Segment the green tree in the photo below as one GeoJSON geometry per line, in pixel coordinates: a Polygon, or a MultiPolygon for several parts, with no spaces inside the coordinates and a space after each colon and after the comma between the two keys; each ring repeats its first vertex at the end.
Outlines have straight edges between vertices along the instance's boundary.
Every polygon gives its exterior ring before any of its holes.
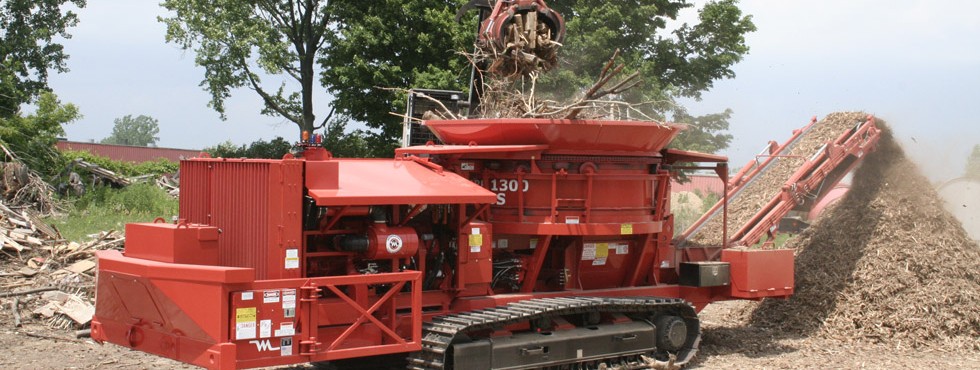
{"type": "Polygon", "coordinates": [[[54,146],[59,136],[65,136],[63,125],[75,121],[81,117],[77,107],[71,104],[62,104],[54,94],[44,91],[36,102],[37,108],[34,114],[25,116],[18,114],[8,117],[0,117],[0,141],[15,155],[33,170],[47,177],[55,176],[62,170],[60,156],[54,146]]]}
{"type": "Polygon", "coordinates": [[[729,125],[728,121],[733,113],[732,109],[727,109],[723,112],[701,116],[692,116],[682,109],[675,109],[673,121],[685,123],[688,127],[683,131],[672,141],[669,147],[708,153],[712,153],[728,147],[732,139],[732,135],[725,133],[729,125]]]}
{"type": "Polygon", "coordinates": [[[66,9],[68,3],[82,9],[86,4],[86,0],[1,0],[0,5],[0,118],[9,118],[17,115],[21,104],[30,103],[48,89],[47,80],[50,71],[63,72],[68,70],[65,62],[68,57],[62,45],[56,42],[56,37],[72,38],[67,29],[77,24],[78,18],[76,13],[66,9]]]}
{"type": "Polygon", "coordinates": [[[371,133],[360,131],[361,137],[376,155],[391,156],[401,134],[401,118],[391,115],[390,112],[405,112],[406,97],[401,93],[380,89],[379,87],[463,90],[468,88],[471,64],[458,51],[471,51],[475,40],[476,17],[467,17],[464,25],[455,22],[455,13],[467,1],[457,0],[389,0],[364,2],[337,2],[334,11],[336,16],[345,21],[338,24],[329,51],[320,61],[323,67],[322,83],[335,98],[334,104],[339,112],[376,130],[371,133]]]}
{"type": "Polygon", "coordinates": [[[114,120],[114,126],[111,135],[102,140],[101,143],[108,144],[138,146],[154,146],[159,139],[158,135],[159,131],[158,120],[146,115],[141,115],[134,117],[130,115],[125,116],[114,120]]]}
{"type": "Polygon", "coordinates": [[[248,145],[237,146],[228,141],[203,150],[213,157],[232,158],[258,158],[275,159],[282,158],[294,146],[280,136],[270,141],[258,140],[253,142],[248,145]]]}
{"type": "Polygon", "coordinates": [[[749,49],[743,36],[756,30],[750,16],[743,15],[735,0],[710,1],[698,10],[698,23],[673,25],[683,9],[694,7],[689,0],[627,0],[614,2],[598,0],[574,0],[555,2],[551,6],[565,16],[568,32],[561,54],[564,61],[559,72],[544,76],[543,87],[553,87],[545,90],[568,97],[579,90],[558,89],[558,86],[587,86],[593,82],[597,67],[602,65],[615,49],[620,49],[622,58],[628,69],[640,71],[644,80],[642,87],[631,90],[632,97],[650,101],[683,97],[699,98],[701,93],[711,88],[715,80],[735,77],[731,68],[749,49]],[[667,33],[668,25],[677,27],[667,33]]]}
{"type": "Polygon", "coordinates": [[[357,130],[347,131],[347,125],[350,121],[345,118],[332,120],[328,126],[325,135],[323,145],[334,157],[349,158],[357,158],[391,156],[384,152],[388,150],[385,145],[376,145],[371,143],[383,142],[379,139],[379,135],[373,134],[363,130],[357,130]]]}
{"type": "MultiPolygon", "coordinates": [[[[378,87],[412,88],[466,89],[470,73],[468,60],[458,52],[472,50],[477,18],[470,13],[463,25],[455,23],[455,13],[466,0],[392,0],[363,2],[291,1],[167,0],[162,4],[176,15],[162,19],[168,26],[167,40],[197,53],[196,63],[205,67],[204,88],[212,94],[211,107],[224,113],[224,102],[234,88],[249,87],[266,101],[263,113],[283,116],[307,131],[329,125],[331,114],[317,125],[313,113],[311,76],[319,74],[320,82],[334,97],[333,107],[339,115],[364,122],[376,131],[345,132],[338,137],[365,143],[373,154],[390,155],[399,136],[401,119],[388,113],[404,110],[404,95],[378,87]],[[264,88],[257,69],[272,75],[286,75],[294,84],[281,84],[276,92],[264,88]],[[295,85],[300,89],[287,92],[287,87],[295,85]]],[[[743,15],[734,0],[710,1],[700,9],[697,23],[673,25],[682,10],[693,6],[689,0],[571,0],[549,4],[566,17],[568,29],[560,68],[540,81],[539,92],[551,91],[554,98],[568,98],[592,84],[598,69],[617,47],[628,69],[642,72],[645,83],[618,98],[637,103],[650,102],[647,113],[663,119],[691,117],[676,104],[679,97],[697,98],[718,79],[735,77],[731,67],[748,52],[744,36],[756,29],[749,16],[743,15]]]]}
{"type": "Polygon", "coordinates": [[[965,176],[975,178],[980,178],[980,145],[975,145],[972,152],[968,158],[965,172],[965,176]]]}
{"type": "Polygon", "coordinates": [[[225,101],[236,88],[249,88],[259,95],[264,103],[263,114],[282,117],[295,123],[302,130],[312,132],[315,128],[324,126],[330,115],[318,126],[315,121],[313,94],[317,77],[316,59],[324,54],[329,35],[336,27],[332,10],[334,2],[326,0],[248,0],[164,0],[161,5],[172,12],[172,16],[159,18],[167,27],[166,40],[185,49],[193,49],[196,54],[196,63],[205,68],[205,76],[201,84],[211,95],[210,106],[225,118],[225,101]],[[270,75],[284,75],[291,83],[283,82],[273,88],[261,81],[260,71],[270,75]]]}
{"type": "MultiPolygon", "coordinates": [[[[565,101],[594,83],[598,70],[617,48],[621,50],[621,61],[626,64],[626,70],[641,71],[643,83],[618,98],[634,103],[655,102],[646,106],[647,113],[657,118],[693,124],[693,118],[676,102],[681,97],[698,98],[718,79],[734,77],[732,66],[748,52],[744,36],[756,29],[749,16],[743,15],[734,0],[711,1],[698,10],[698,23],[680,24],[668,33],[667,27],[677,19],[682,10],[694,6],[687,0],[571,0],[553,1],[548,4],[566,18],[567,31],[559,68],[540,79],[536,93],[565,101]]],[[[337,16],[345,21],[337,27],[338,35],[322,62],[325,68],[323,83],[335,96],[337,110],[381,130],[379,138],[392,147],[398,136],[400,119],[386,114],[390,111],[402,109],[404,98],[399,94],[374,88],[378,86],[407,88],[412,87],[455,89],[465,88],[469,77],[468,62],[451,50],[468,51],[472,46],[476,14],[470,13],[470,24],[453,25],[451,15],[463,1],[402,0],[339,5],[335,8],[337,16]]],[[[711,121],[713,126],[693,126],[711,135],[714,146],[704,147],[709,152],[724,148],[728,141],[722,132],[727,128],[727,113],[705,116],[701,121],[711,121]]]]}

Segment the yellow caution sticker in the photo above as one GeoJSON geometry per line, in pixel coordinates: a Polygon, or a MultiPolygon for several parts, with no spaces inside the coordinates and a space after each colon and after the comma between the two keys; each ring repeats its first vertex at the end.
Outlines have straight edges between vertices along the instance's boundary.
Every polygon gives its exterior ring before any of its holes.
{"type": "Polygon", "coordinates": [[[252,339],[256,338],[256,333],[257,325],[256,327],[257,311],[255,307],[250,307],[246,308],[237,308],[235,312],[235,340],[252,339]]]}
{"type": "Polygon", "coordinates": [[[247,308],[236,308],[236,322],[240,323],[247,322],[255,322],[257,315],[257,311],[255,307],[251,307],[247,308]]]}
{"type": "Polygon", "coordinates": [[[621,235],[632,235],[633,233],[633,225],[631,224],[621,224],[621,235]]]}
{"type": "Polygon", "coordinates": [[[597,243],[596,246],[595,257],[598,258],[607,258],[609,253],[609,244],[607,243],[597,243]]]}
{"type": "Polygon", "coordinates": [[[472,234],[470,235],[469,236],[469,244],[471,247],[475,247],[482,246],[483,242],[483,235],[481,234],[472,234]]]}

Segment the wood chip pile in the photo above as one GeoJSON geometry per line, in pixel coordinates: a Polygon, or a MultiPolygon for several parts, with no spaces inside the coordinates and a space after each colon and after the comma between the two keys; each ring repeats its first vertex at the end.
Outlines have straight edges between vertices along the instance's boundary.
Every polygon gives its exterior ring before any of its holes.
{"type": "MultiPolygon", "coordinates": [[[[761,174],[744,188],[736,197],[729,202],[728,211],[729,233],[732,233],[747,222],[781,191],[782,186],[787,180],[805,161],[816,153],[828,142],[836,139],[857,124],[866,121],[868,114],[861,112],[839,112],[828,115],[800,137],[794,146],[786,153],[780,154],[788,156],[776,158],[767,171],[761,174]]],[[[719,211],[716,217],[711,218],[687,241],[693,245],[722,245],[723,220],[719,211]]]]}
{"type": "Polygon", "coordinates": [[[789,243],[789,247],[797,250],[796,273],[796,294],[789,299],[765,301],[752,314],[752,323],[784,332],[814,334],[846,341],[870,341],[898,347],[935,347],[980,350],[980,246],[970,239],[958,221],[943,209],[942,201],[930,183],[905,155],[883,122],[878,122],[883,132],[876,151],[869,155],[856,172],[850,192],[836,207],[824,213],[814,225],[789,243]]]}

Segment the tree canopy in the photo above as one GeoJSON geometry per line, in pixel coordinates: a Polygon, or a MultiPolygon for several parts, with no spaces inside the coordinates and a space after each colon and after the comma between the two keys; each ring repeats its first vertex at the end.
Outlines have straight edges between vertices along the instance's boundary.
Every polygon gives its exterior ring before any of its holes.
{"type": "MultiPolygon", "coordinates": [[[[688,0],[629,0],[623,1],[574,0],[549,2],[549,6],[565,16],[567,29],[564,47],[559,52],[561,65],[541,79],[535,93],[566,100],[593,84],[599,69],[618,47],[627,69],[641,72],[644,83],[618,98],[634,103],[650,102],[646,110],[651,116],[690,124],[691,128],[681,136],[682,142],[694,142],[694,138],[705,138],[699,149],[711,152],[727,147],[731,137],[722,131],[727,130],[730,111],[695,118],[676,102],[679,97],[698,98],[719,79],[735,77],[732,68],[748,51],[744,36],[756,29],[749,16],[743,15],[734,0],[712,1],[699,8],[697,22],[693,24],[676,22],[682,10],[693,6],[688,0]]],[[[380,90],[377,86],[410,88],[465,89],[469,75],[469,62],[457,51],[468,51],[474,40],[475,16],[465,25],[453,24],[451,15],[462,1],[402,0],[367,4],[359,3],[335,8],[344,23],[337,28],[337,36],[322,62],[324,66],[324,84],[336,97],[335,105],[339,111],[381,130],[380,136],[391,144],[398,138],[400,118],[391,116],[386,112],[403,110],[403,97],[395,92],[380,90]]]]}
{"type": "Polygon", "coordinates": [[[230,158],[256,158],[277,159],[282,158],[285,154],[289,152],[293,145],[281,137],[277,137],[270,141],[258,140],[246,145],[236,146],[230,141],[202,150],[213,157],[230,158]]]}
{"type": "Polygon", "coordinates": [[[159,127],[158,120],[152,117],[144,115],[134,117],[130,114],[125,116],[114,120],[114,126],[111,134],[100,142],[104,144],[108,144],[138,146],[154,146],[158,140],[159,127]]]}
{"type": "Polygon", "coordinates": [[[53,93],[43,92],[37,100],[35,113],[27,116],[16,115],[9,117],[0,117],[0,142],[4,143],[10,151],[16,155],[32,169],[46,175],[53,175],[60,171],[58,153],[54,148],[57,138],[65,134],[63,125],[74,121],[81,117],[77,107],[71,104],[62,104],[53,93]]]}
{"type": "Polygon", "coordinates": [[[0,0],[0,118],[17,116],[21,104],[32,102],[48,90],[47,79],[51,71],[64,72],[68,70],[65,62],[68,58],[62,45],[54,41],[56,37],[72,38],[67,29],[77,24],[78,18],[76,13],[66,9],[68,3],[82,9],[86,4],[86,0],[0,0]]]}
{"type": "MultiPolygon", "coordinates": [[[[210,106],[221,113],[233,89],[244,87],[254,90],[265,102],[263,113],[287,118],[304,130],[330,126],[326,119],[315,119],[312,97],[315,79],[334,96],[331,112],[366,124],[376,131],[338,134],[335,129],[327,136],[347,139],[351,135],[371,148],[372,155],[389,155],[399,139],[401,118],[389,114],[404,111],[404,95],[383,87],[466,90],[470,76],[470,62],[460,53],[472,51],[477,19],[472,12],[458,25],[454,15],[466,0],[392,0],[365,2],[344,2],[321,0],[236,1],[232,0],[165,0],[162,5],[175,14],[161,20],[168,25],[167,40],[196,53],[196,63],[206,68],[202,86],[212,94],[210,106]],[[290,81],[275,88],[264,86],[258,71],[283,76],[290,81]]],[[[744,36],[756,29],[749,16],[743,15],[735,0],[719,0],[706,3],[698,11],[697,21],[690,24],[678,21],[682,10],[694,7],[690,0],[567,0],[548,3],[568,21],[560,68],[541,79],[537,91],[561,99],[568,98],[591,85],[599,69],[618,47],[627,69],[641,72],[645,82],[617,98],[634,103],[646,103],[649,115],[693,125],[687,136],[708,138],[704,151],[715,151],[726,146],[731,137],[724,134],[730,112],[694,118],[676,102],[680,98],[698,98],[719,79],[735,77],[732,68],[748,51],[744,36]]]]}
{"type": "Polygon", "coordinates": [[[345,20],[338,25],[328,53],[320,60],[324,70],[321,82],[334,95],[337,111],[378,130],[367,138],[372,147],[381,149],[378,154],[390,155],[401,133],[401,118],[391,115],[390,112],[405,112],[406,97],[400,93],[379,88],[383,87],[464,90],[468,88],[471,64],[458,52],[471,50],[475,41],[476,21],[474,16],[462,25],[455,22],[455,13],[467,1],[435,0],[396,0],[375,2],[338,2],[334,9],[338,18],[345,20]]]}
{"type": "Polygon", "coordinates": [[[186,49],[193,49],[196,54],[196,63],[205,68],[205,76],[201,84],[211,95],[210,106],[225,118],[225,101],[236,88],[249,88],[261,97],[264,103],[263,114],[282,117],[297,124],[301,130],[310,131],[325,126],[325,122],[317,125],[313,97],[317,77],[316,58],[322,56],[329,39],[329,35],[336,26],[333,22],[333,2],[326,0],[279,0],[257,1],[225,0],[164,0],[161,5],[172,12],[172,16],[159,18],[167,27],[166,40],[186,49]],[[287,81],[274,85],[262,80],[260,73],[283,76],[287,81]]]}

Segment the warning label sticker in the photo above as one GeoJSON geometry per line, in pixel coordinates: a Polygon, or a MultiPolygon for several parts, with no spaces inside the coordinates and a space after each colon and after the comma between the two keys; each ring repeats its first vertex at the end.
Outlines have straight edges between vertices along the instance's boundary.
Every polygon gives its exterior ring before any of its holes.
{"type": "Polygon", "coordinates": [[[263,291],[263,303],[276,303],[280,301],[280,292],[277,290],[271,290],[267,291],[263,291]]]}
{"type": "MultiPolygon", "coordinates": [[[[469,235],[469,245],[472,247],[478,247],[482,246],[483,242],[483,235],[479,234],[480,233],[477,233],[469,235]]],[[[474,229],[478,231],[480,229],[474,229]]]]}
{"type": "Polygon", "coordinates": [[[283,356],[290,356],[293,354],[292,347],[292,338],[282,338],[280,344],[280,351],[281,351],[280,355],[283,356]]]}
{"type": "Polygon", "coordinates": [[[256,338],[256,307],[250,307],[248,308],[237,308],[235,318],[235,336],[236,340],[248,339],[252,339],[256,338]]]}
{"type": "Polygon", "coordinates": [[[260,338],[269,338],[272,334],[272,320],[261,320],[259,327],[259,334],[260,338]]]}
{"type": "Polygon", "coordinates": [[[296,289],[287,289],[282,291],[282,305],[283,309],[290,309],[296,307],[296,289]]]}
{"type": "MultiPolygon", "coordinates": [[[[608,256],[609,252],[609,243],[585,243],[583,246],[582,260],[585,261],[601,259],[603,260],[601,264],[605,264],[605,260],[608,256]]],[[[595,263],[592,265],[596,265],[595,263]]]]}
{"type": "Polygon", "coordinates": [[[595,266],[605,265],[607,260],[604,256],[603,258],[596,258],[596,259],[592,261],[592,265],[595,266]]]}
{"type": "Polygon", "coordinates": [[[607,258],[609,254],[609,244],[607,243],[597,243],[596,246],[596,258],[607,258]]]}
{"type": "Polygon", "coordinates": [[[275,337],[294,336],[295,332],[294,326],[292,322],[284,322],[280,324],[280,328],[275,330],[275,337]]]}
{"type": "Polygon", "coordinates": [[[615,248],[616,254],[628,254],[629,252],[629,244],[612,244],[615,248]]]}
{"type": "Polygon", "coordinates": [[[594,260],[596,257],[596,243],[586,243],[583,247],[582,260],[594,260]]]}
{"type": "Polygon", "coordinates": [[[633,234],[633,225],[631,224],[621,224],[621,229],[620,231],[621,235],[629,235],[633,234]]]}
{"type": "Polygon", "coordinates": [[[299,260],[298,249],[286,249],[285,268],[288,269],[292,269],[299,268],[299,260]]]}

